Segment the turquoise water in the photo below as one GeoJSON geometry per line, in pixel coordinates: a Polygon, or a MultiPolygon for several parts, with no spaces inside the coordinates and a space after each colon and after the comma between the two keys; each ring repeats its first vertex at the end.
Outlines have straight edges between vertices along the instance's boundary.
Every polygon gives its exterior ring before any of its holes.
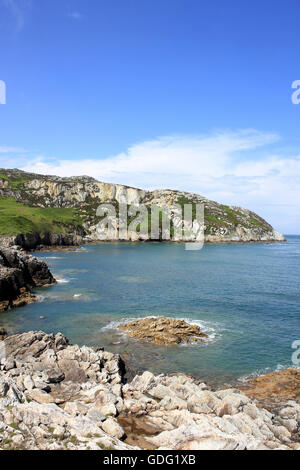
{"type": "Polygon", "coordinates": [[[64,253],[41,253],[37,255],[47,261],[54,275],[61,279],[56,286],[37,290],[38,294],[43,296],[43,301],[1,315],[0,321],[11,333],[32,330],[43,330],[47,332],[62,332],[74,343],[105,347],[109,351],[121,353],[135,372],[147,369],[155,373],[168,372],[187,372],[214,384],[233,383],[237,379],[248,375],[291,366],[292,342],[300,338],[300,237],[288,237],[288,244],[207,245],[200,251],[185,251],[184,245],[171,243],[121,244],[102,244],[85,246],[84,251],[64,253]],[[209,334],[210,340],[205,344],[164,348],[129,338],[116,330],[117,323],[123,320],[160,315],[186,319],[197,323],[209,334]]]}

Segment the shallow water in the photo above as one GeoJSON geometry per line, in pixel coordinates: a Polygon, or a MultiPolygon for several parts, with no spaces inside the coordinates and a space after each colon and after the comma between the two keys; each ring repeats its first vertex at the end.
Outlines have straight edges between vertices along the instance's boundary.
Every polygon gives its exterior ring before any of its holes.
{"type": "Polygon", "coordinates": [[[1,314],[0,325],[5,326],[10,333],[34,330],[43,330],[47,332],[62,332],[74,343],[105,347],[109,351],[120,352],[134,370],[150,370],[155,373],[168,372],[183,372],[190,373],[214,384],[233,384],[238,378],[291,366],[292,342],[300,338],[300,237],[290,236],[287,244],[207,245],[200,251],[185,251],[184,245],[169,243],[138,244],[122,243],[91,245],[84,247],[84,251],[60,253],[38,253],[38,257],[46,260],[55,276],[60,279],[56,286],[36,290],[44,301],[1,314]],[[209,335],[209,341],[205,344],[164,348],[129,338],[115,328],[118,322],[132,318],[161,315],[185,319],[198,323],[209,335]]]}

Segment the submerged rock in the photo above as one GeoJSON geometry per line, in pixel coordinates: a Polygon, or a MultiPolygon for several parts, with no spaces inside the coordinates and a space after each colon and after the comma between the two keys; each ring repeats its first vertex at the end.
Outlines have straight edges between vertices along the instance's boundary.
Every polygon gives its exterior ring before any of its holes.
{"type": "Polygon", "coordinates": [[[183,320],[179,320],[170,318],[161,317],[159,318],[147,318],[140,320],[133,321],[119,325],[119,328],[126,332],[130,336],[142,339],[160,345],[167,345],[169,344],[174,345],[183,343],[202,342],[208,337],[205,333],[201,332],[200,327],[196,325],[189,324],[183,320]]]}

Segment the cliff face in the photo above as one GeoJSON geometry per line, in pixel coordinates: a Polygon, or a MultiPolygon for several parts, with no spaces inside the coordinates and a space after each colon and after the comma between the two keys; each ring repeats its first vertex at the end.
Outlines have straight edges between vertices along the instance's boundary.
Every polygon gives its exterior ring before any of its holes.
{"type": "MultiPolygon", "coordinates": [[[[28,212],[27,220],[18,220],[19,228],[16,223],[13,228],[14,233],[1,232],[2,225],[0,216],[0,235],[16,235],[20,233],[43,233],[47,232],[59,234],[71,233],[79,236],[86,240],[96,241],[102,239],[99,227],[99,219],[96,215],[97,206],[102,203],[112,203],[118,209],[118,204],[144,204],[149,209],[151,205],[166,206],[203,203],[205,207],[205,242],[254,242],[285,241],[284,237],[263,219],[256,214],[246,209],[232,206],[226,206],[210,200],[200,195],[170,190],[158,190],[151,192],[139,189],[118,185],[103,183],[89,177],[60,178],[55,176],[44,176],[21,172],[20,170],[0,170],[0,199],[4,204],[6,199],[11,204],[11,212],[16,211],[22,207],[17,202],[23,204],[23,211],[28,212]]],[[[128,240],[136,240],[136,234],[128,233],[128,240]]]]}
{"type": "Polygon", "coordinates": [[[32,287],[40,287],[46,285],[56,283],[45,262],[32,256],[11,248],[0,247],[0,312],[15,307],[23,305],[38,300],[31,292],[32,287]]]}

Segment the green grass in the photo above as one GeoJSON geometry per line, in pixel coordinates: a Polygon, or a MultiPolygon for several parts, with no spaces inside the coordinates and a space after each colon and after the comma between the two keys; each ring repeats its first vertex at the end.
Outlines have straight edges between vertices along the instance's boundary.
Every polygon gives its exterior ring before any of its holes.
{"type": "Polygon", "coordinates": [[[224,226],[226,223],[226,221],[218,219],[217,217],[211,214],[207,213],[206,209],[205,212],[205,223],[208,225],[224,226]]]}
{"type": "Polygon", "coordinates": [[[235,226],[241,224],[241,218],[245,217],[243,215],[243,214],[230,208],[229,206],[223,205],[222,206],[223,209],[226,213],[226,220],[231,223],[235,226]]]}
{"type": "Polygon", "coordinates": [[[263,223],[257,220],[252,217],[249,220],[251,224],[256,226],[262,229],[267,229],[263,223]]]}
{"type": "Polygon", "coordinates": [[[23,184],[27,182],[31,180],[30,179],[24,176],[19,175],[13,176],[8,177],[6,174],[2,173],[0,173],[0,179],[1,179],[8,182],[8,188],[14,190],[20,189],[25,185],[23,184]]]}
{"type": "Polygon", "coordinates": [[[31,207],[18,202],[13,197],[0,196],[0,236],[10,236],[22,233],[32,233],[36,232],[43,233],[51,232],[52,233],[64,233],[73,228],[81,226],[82,222],[78,214],[78,210],[71,208],[47,208],[31,207]]]}

